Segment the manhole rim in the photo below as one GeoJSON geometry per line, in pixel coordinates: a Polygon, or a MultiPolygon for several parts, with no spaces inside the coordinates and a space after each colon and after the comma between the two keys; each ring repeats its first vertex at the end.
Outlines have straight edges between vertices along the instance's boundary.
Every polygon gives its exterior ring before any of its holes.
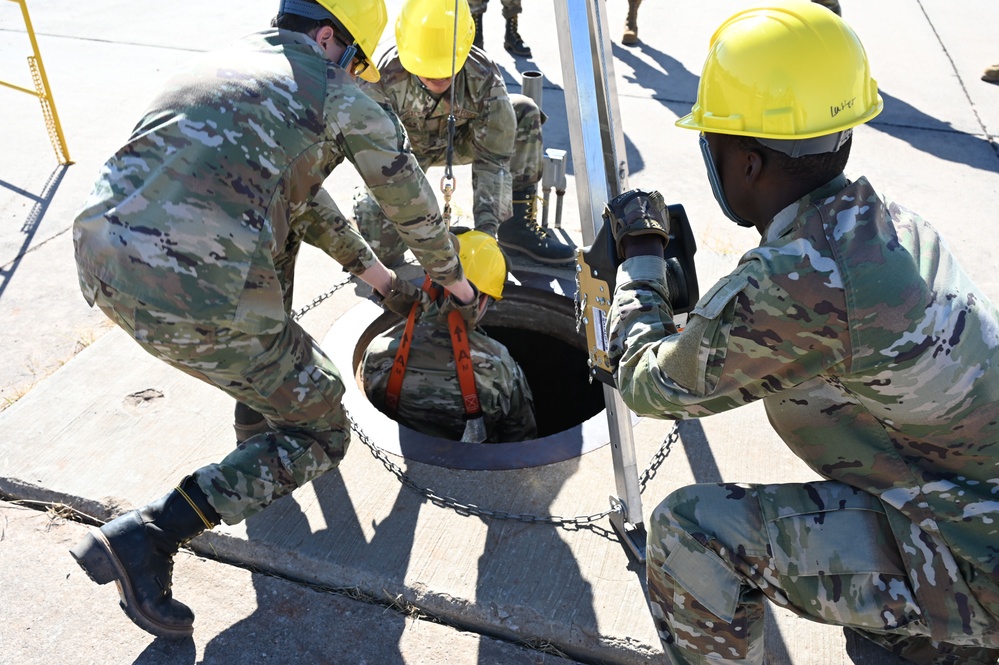
{"type": "MultiPolygon", "coordinates": [[[[573,427],[539,438],[521,442],[478,444],[463,443],[431,436],[413,430],[393,420],[381,412],[367,399],[358,383],[355,370],[355,351],[362,336],[385,313],[379,306],[366,299],[353,306],[333,323],[321,343],[321,347],[341,372],[345,389],[342,401],[355,423],[367,436],[372,444],[383,451],[409,460],[447,468],[467,470],[505,470],[527,468],[560,462],[575,458],[606,446],[611,441],[605,408],[573,427]]],[[[519,285],[508,285],[504,299],[515,303],[519,296],[571,299],[566,295],[566,280],[546,274],[515,271],[519,285]]]]}

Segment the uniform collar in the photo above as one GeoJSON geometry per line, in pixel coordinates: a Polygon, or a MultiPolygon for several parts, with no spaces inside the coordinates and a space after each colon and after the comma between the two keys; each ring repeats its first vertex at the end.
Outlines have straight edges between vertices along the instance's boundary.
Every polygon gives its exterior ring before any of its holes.
{"type": "Polygon", "coordinates": [[[810,207],[817,202],[827,199],[848,186],[849,182],[844,174],[842,172],[830,181],[789,205],[776,214],[767,227],[764,235],[763,242],[768,243],[780,238],[791,230],[795,221],[810,207]]]}

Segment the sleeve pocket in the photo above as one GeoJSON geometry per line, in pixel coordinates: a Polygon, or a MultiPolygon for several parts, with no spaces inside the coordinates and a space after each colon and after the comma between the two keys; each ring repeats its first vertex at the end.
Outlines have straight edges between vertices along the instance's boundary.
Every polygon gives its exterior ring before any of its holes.
{"type": "Polygon", "coordinates": [[[716,319],[735,295],[745,289],[748,284],[748,278],[746,274],[748,265],[744,265],[736,271],[720,279],[696,304],[691,313],[708,319],[716,319]]]}

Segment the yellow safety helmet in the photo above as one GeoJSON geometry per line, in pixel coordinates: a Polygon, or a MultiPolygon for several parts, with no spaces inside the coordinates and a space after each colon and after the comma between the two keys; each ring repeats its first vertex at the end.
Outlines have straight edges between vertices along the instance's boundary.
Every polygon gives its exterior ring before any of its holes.
{"type": "Polygon", "coordinates": [[[795,156],[836,151],[849,137],[851,128],[871,120],[884,109],[876,81],[871,76],[867,55],[856,33],[835,13],[808,0],[777,0],[766,5],[740,11],[724,22],[712,36],[692,112],[676,122],[677,126],[698,131],[757,137],[763,144],[795,156]]]}
{"type": "Polygon", "coordinates": [[[317,0],[320,5],[331,13],[350,34],[354,39],[357,47],[369,64],[360,74],[361,79],[371,82],[377,82],[380,78],[380,74],[375,64],[374,55],[388,20],[388,14],[384,0],[317,0]]]}
{"type": "Polygon", "coordinates": [[[479,291],[488,295],[497,300],[501,299],[508,270],[506,258],[495,238],[484,231],[466,231],[459,236],[459,258],[467,278],[479,291]]]}
{"type": "Polygon", "coordinates": [[[397,18],[395,31],[397,47],[401,64],[409,73],[421,77],[435,79],[447,78],[461,70],[469,53],[475,34],[475,27],[467,0],[407,0],[397,18]],[[457,5],[457,38],[455,38],[455,9],[457,5]]]}

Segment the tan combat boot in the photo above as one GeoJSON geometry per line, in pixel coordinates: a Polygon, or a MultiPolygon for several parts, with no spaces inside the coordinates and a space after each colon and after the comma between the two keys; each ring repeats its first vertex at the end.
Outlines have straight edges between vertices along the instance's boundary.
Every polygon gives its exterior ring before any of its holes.
{"type": "Polygon", "coordinates": [[[999,83],[999,63],[986,68],[982,76],[982,80],[991,83],[999,83]]]}
{"type": "Polygon", "coordinates": [[[624,33],[622,39],[622,44],[627,45],[633,45],[638,43],[638,37],[637,14],[638,8],[642,0],[629,0],[629,8],[626,20],[624,33]]]}

